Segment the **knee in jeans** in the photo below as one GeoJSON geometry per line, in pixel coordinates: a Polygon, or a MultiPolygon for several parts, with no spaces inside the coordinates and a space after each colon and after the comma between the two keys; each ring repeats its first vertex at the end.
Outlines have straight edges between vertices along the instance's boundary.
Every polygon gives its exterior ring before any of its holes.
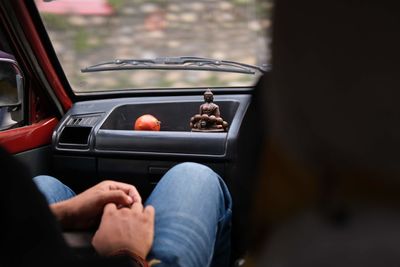
{"type": "Polygon", "coordinates": [[[38,187],[41,188],[52,188],[61,184],[60,181],[55,178],[51,176],[45,175],[40,175],[35,177],[34,176],[33,180],[38,187]]]}
{"type": "Polygon", "coordinates": [[[174,166],[170,171],[172,175],[177,182],[182,182],[187,183],[189,180],[191,184],[195,184],[199,186],[206,185],[210,186],[215,185],[219,186],[219,176],[212,169],[207,166],[198,163],[190,162],[185,162],[174,166]]]}

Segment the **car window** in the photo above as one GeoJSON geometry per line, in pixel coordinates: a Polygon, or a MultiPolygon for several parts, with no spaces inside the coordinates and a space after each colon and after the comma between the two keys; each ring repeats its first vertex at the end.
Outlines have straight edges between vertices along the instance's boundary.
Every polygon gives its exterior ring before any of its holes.
{"type": "MultiPolygon", "coordinates": [[[[218,62],[225,60],[265,67],[269,62],[269,53],[268,49],[270,20],[272,1],[251,0],[199,1],[175,0],[152,1],[132,0],[57,0],[53,1],[35,0],[36,5],[61,66],[73,91],[84,92],[131,89],[158,88],[192,88],[208,86],[218,87],[223,86],[249,86],[255,83],[261,73],[255,69],[248,73],[231,72],[232,68],[238,70],[245,67],[226,65],[227,70],[217,72],[221,67],[218,62]],[[210,63],[190,62],[183,64],[171,64],[170,56],[175,63],[178,57],[198,57],[217,60],[210,63]],[[139,64],[135,61],[114,61],[128,59],[158,59],[167,57],[168,61],[162,61],[162,70],[154,69],[155,64],[147,62],[139,64]],[[108,61],[107,67],[116,69],[99,71],[81,72],[83,68],[108,61]],[[180,69],[171,69],[179,65],[180,69]],[[186,70],[194,67],[197,70],[186,70]]],[[[161,64],[158,60],[157,67],[161,64]]]]}

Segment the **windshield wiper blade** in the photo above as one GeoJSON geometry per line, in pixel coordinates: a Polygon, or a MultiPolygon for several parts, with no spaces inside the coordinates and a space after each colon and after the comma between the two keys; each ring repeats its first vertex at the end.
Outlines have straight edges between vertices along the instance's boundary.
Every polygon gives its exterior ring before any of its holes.
{"type": "Polygon", "coordinates": [[[110,61],[100,63],[81,69],[82,73],[91,72],[124,70],[141,70],[146,69],[169,70],[199,70],[210,71],[231,72],[249,74],[254,74],[257,72],[264,73],[268,70],[266,66],[257,66],[233,61],[221,60],[198,57],[183,56],[185,57],[161,57],[153,59],[117,59],[110,61]]]}

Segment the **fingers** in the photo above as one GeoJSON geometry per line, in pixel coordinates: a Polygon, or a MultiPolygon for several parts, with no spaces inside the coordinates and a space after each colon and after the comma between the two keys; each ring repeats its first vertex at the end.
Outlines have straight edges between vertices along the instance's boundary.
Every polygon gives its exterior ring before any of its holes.
{"type": "Polygon", "coordinates": [[[137,187],[132,186],[132,185],[120,182],[111,181],[110,187],[109,185],[110,190],[121,190],[131,197],[133,200],[133,202],[142,202],[141,196],[140,195],[136,188],[137,187]]]}
{"type": "Polygon", "coordinates": [[[141,213],[148,219],[151,224],[154,224],[155,210],[153,206],[149,205],[144,208],[143,209],[143,205],[140,203],[134,203],[133,205],[132,203],[131,210],[134,212],[141,213]]]}
{"type": "MultiPolygon", "coordinates": [[[[142,204],[137,202],[136,202],[132,204],[130,208],[131,212],[133,212],[133,214],[140,214],[146,218],[148,222],[152,225],[154,224],[155,214],[155,210],[153,206],[149,205],[144,208],[142,204]]],[[[108,213],[118,212],[122,210],[116,205],[117,204],[112,203],[109,203],[105,205],[104,209],[104,213],[108,213]]],[[[123,209],[129,210],[129,208],[124,207],[126,208],[123,209]]]]}
{"type": "Polygon", "coordinates": [[[109,204],[106,204],[104,208],[104,212],[112,212],[116,210],[117,210],[117,208],[116,204],[112,203],[107,203],[109,204]]]}
{"type": "Polygon", "coordinates": [[[129,193],[128,193],[131,198],[132,196],[133,201],[136,202],[142,203],[142,200],[140,195],[136,188],[137,187],[132,186],[132,187],[129,191],[129,193]]]}
{"type": "Polygon", "coordinates": [[[107,191],[105,195],[103,200],[104,204],[112,202],[118,205],[126,206],[130,206],[133,203],[135,203],[133,199],[125,193],[123,191],[117,190],[109,190],[111,191],[107,191]]]}
{"type": "Polygon", "coordinates": [[[142,213],[143,211],[143,205],[141,203],[137,202],[136,202],[132,204],[131,209],[133,211],[138,213],[142,213]]]}

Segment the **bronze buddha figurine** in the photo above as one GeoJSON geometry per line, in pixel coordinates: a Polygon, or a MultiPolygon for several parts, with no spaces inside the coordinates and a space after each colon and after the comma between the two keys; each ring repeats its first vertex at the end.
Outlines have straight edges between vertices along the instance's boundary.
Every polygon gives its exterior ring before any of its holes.
{"type": "Polygon", "coordinates": [[[217,132],[222,132],[227,131],[228,123],[221,118],[219,106],[213,102],[214,99],[213,94],[209,88],[204,94],[204,103],[200,106],[199,110],[199,114],[197,114],[191,118],[190,122],[190,126],[193,132],[194,131],[217,132]]]}

